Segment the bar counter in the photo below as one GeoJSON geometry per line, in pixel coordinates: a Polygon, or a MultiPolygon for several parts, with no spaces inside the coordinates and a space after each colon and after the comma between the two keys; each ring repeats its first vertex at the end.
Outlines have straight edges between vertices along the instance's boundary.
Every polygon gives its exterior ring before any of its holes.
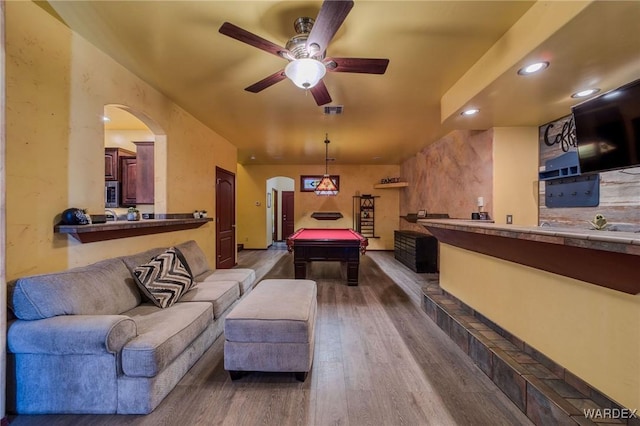
{"type": "Polygon", "coordinates": [[[418,223],[425,227],[439,242],[565,276],[630,294],[640,294],[640,277],[638,265],[640,265],[640,233],[556,227],[552,226],[547,227],[500,225],[484,221],[445,219],[419,219],[418,223]]]}

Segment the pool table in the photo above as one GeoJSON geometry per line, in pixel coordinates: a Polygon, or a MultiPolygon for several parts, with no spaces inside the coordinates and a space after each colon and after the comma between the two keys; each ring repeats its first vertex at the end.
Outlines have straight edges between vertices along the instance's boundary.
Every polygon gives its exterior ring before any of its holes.
{"type": "Polygon", "coordinates": [[[287,238],[288,251],[294,254],[295,279],[306,279],[307,263],[313,261],[338,261],[347,263],[347,285],[358,285],[358,278],[360,254],[364,254],[368,243],[368,239],[352,229],[324,228],[301,228],[287,238]]]}

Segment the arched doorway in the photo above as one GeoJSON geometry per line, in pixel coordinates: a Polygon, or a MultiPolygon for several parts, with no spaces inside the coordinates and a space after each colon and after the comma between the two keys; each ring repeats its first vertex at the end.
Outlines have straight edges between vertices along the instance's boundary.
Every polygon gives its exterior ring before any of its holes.
{"type": "Polygon", "coordinates": [[[276,241],[283,241],[292,232],[291,230],[294,226],[294,216],[293,212],[295,180],[285,176],[276,176],[266,180],[266,212],[267,234],[266,239],[268,247],[276,241]]]}
{"type": "MultiPolygon", "coordinates": [[[[116,205],[108,205],[120,215],[127,207],[134,205],[143,213],[166,213],[166,136],[164,130],[152,119],[145,114],[124,105],[110,104],[104,106],[104,141],[105,151],[120,152],[124,154],[122,159],[118,158],[113,161],[118,161],[118,176],[113,176],[108,179],[119,188],[116,205]],[[136,175],[136,158],[140,141],[147,144],[144,146],[146,158],[151,162],[152,167],[146,180],[152,184],[151,193],[144,199],[131,199],[131,179],[144,179],[140,174],[136,175]]],[[[105,168],[109,158],[105,153],[105,168]]],[[[107,183],[105,189],[105,195],[110,187],[107,183]]]]}

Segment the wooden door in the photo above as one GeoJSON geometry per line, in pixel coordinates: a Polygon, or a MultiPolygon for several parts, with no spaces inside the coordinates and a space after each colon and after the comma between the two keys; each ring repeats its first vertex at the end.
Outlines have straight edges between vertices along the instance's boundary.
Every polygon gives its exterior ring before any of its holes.
{"type": "Polygon", "coordinates": [[[272,237],[272,241],[279,241],[278,234],[280,217],[279,219],[278,195],[278,191],[276,189],[272,189],[272,195],[271,193],[272,203],[272,226],[273,232],[272,237]]]}
{"type": "Polygon", "coordinates": [[[282,238],[285,239],[290,235],[295,232],[294,209],[294,191],[282,191],[282,238]]]}
{"type": "Polygon", "coordinates": [[[236,251],[235,196],[235,175],[223,169],[216,167],[216,251],[217,255],[216,262],[216,269],[227,269],[235,266],[236,251]]]}

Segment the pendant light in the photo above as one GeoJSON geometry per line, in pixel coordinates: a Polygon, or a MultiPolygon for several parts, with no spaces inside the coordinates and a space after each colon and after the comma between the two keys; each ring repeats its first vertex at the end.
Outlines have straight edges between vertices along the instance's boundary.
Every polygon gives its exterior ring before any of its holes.
{"type": "Polygon", "coordinates": [[[316,187],[315,191],[314,191],[316,195],[329,196],[333,196],[337,195],[339,191],[335,184],[331,179],[328,173],[328,163],[329,159],[328,154],[328,146],[330,142],[328,139],[328,135],[327,133],[324,141],[326,150],[325,159],[325,173],[323,177],[316,187]]]}

